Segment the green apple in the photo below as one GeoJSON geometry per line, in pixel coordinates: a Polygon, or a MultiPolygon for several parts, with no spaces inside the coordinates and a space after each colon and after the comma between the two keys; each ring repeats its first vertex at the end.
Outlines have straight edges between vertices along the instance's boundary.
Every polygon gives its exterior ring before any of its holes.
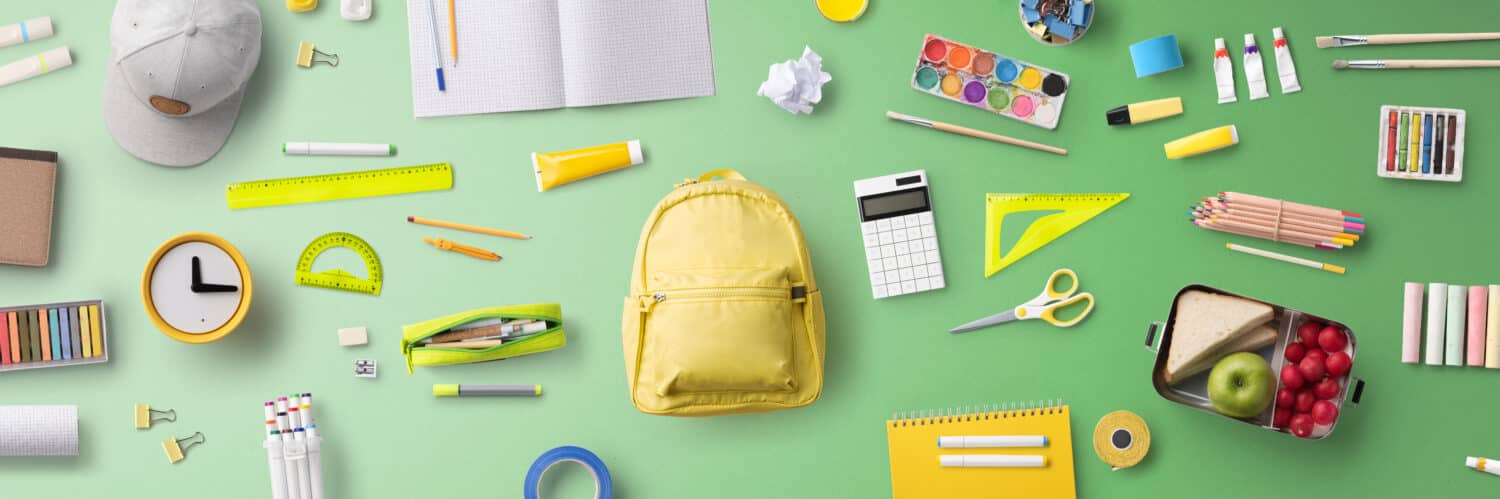
{"type": "Polygon", "coordinates": [[[1237,418],[1249,418],[1259,415],[1270,405],[1274,394],[1275,382],[1270,365],[1262,355],[1251,352],[1241,352],[1229,355],[1219,360],[1210,373],[1208,381],[1208,392],[1210,400],[1215,409],[1222,414],[1237,418]]]}

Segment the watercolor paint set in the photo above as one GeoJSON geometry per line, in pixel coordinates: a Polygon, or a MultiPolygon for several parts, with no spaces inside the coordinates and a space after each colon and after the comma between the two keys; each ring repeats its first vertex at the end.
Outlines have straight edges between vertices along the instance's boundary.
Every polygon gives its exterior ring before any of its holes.
{"type": "Polygon", "coordinates": [[[1458,109],[1415,107],[1387,105],[1380,107],[1377,175],[1381,177],[1408,179],[1459,182],[1463,176],[1464,146],[1466,111],[1458,109]]]}
{"type": "Polygon", "coordinates": [[[104,303],[100,300],[82,301],[13,307],[0,307],[0,372],[28,369],[101,363],[109,361],[106,325],[103,315],[104,303]]]}
{"type": "Polygon", "coordinates": [[[1071,79],[1065,74],[928,33],[925,38],[914,72],[912,87],[919,91],[983,109],[1046,129],[1056,129],[1071,79]]]}

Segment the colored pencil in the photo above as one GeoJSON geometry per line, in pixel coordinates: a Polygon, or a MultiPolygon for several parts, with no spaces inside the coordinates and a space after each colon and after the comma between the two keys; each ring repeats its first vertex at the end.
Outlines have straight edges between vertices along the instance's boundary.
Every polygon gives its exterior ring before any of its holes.
{"type": "Polygon", "coordinates": [[[1242,202],[1246,204],[1264,206],[1274,209],[1279,206],[1284,211],[1337,217],[1363,219],[1363,216],[1357,213],[1291,202],[1236,192],[1220,192],[1220,197],[1232,202],[1242,202]]]}
{"type": "MultiPolygon", "coordinates": [[[[1255,225],[1268,225],[1275,226],[1276,222],[1275,218],[1261,215],[1199,209],[1192,212],[1196,217],[1217,220],[1224,220],[1255,225]]],[[[1328,237],[1338,237],[1358,241],[1361,235],[1337,230],[1333,230],[1296,221],[1283,219],[1279,226],[1306,233],[1328,237]]]]}
{"type": "Polygon", "coordinates": [[[1246,224],[1221,220],[1198,220],[1200,227],[1204,225],[1229,229],[1244,235],[1248,235],[1264,239],[1277,240],[1296,240],[1324,244],[1335,247],[1343,247],[1352,245],[1353,241],[1345,239],[1315,235],[1298,231],[1246,224]]]}
{"type": "Polygon", "coordinates": [[[514,232],[471,225],[449,222],[418,217],[408,216],[406,221],[414,223],[477,233],[499,236],[516,239],[532,239],[530,235],[514,232]]]}
{"type": "MultiPolygon", "coordinates": [[[[1352,222],[1345,219],[1337,219],[1330,217],[1324,217],[1287,212],[1281,212],[1280,215],[1283,220],[1290,220],[1323,226],[1330,229],[1337,229],[1350,231],[1362,234],[1365,228],[1363,222],[1352,222]]],[[[1204,204],[1215,209],[1257,214],[1275,218],[1278,214],[1274,208],[1268,208],[1243,204],[1233,204],[1218,198],[1205,197],[1204,204]]]]}
{"type": "Polygon", "coordinates": [[[960,126],[897,113],[889,110],[885,115],[891,119],[951,133],[1003,143],[1066,156],[1068,150],[1056,147],[960,126]]]}
{"type": "MultiPolygon", "coordinates": [[[[1293,237],[1291,238],[1284,238],[1279,242],[1307,247],[1328,250],[1335,250],[1341,248],[1337,245],[1305,240],[1293,237]]],[[[1214,225],[1199,221],[1193,220],[1189,222],[1201,228],[1222,232],[1259,238],[1267,238],[1259,233],[1245,233],[1237,230],[1214,225]]]]}
{"type": "Polygon", "coordinates": [[[1228,249],[1235,251],[1312,268],[1322,270],[1343,275],[1346,268],[1338,266],[1268,251],[1234,244],[1225,244],[1228,249]]]}
{"type": "Polygon", "coordinates": [[[456,34],[456,13],[454,0],[448,0],[448,15],[450,27],[450,50],[454,66],[456,67],[458,54],[456,34]]]}

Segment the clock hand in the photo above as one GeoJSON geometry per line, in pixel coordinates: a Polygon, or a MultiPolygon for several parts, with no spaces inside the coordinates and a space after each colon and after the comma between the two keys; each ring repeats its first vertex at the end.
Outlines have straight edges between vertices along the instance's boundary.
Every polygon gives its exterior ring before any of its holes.
{"type": "Polygon", "coordinates": [[[192,257],[191,275],[192,279],[190,290],[195,293],[208,293],[231,292],[238,291],[238,287],[233,285],[211,284],[206,284],[201,281],[201,264],[198,256],[192,257]]]}
{"type": "Polygon", "coordinates": [[[201,270],[199,257],[193,256],[191,260],[191,286],[195,289],[202,284],[201,279],[201,270]]]}

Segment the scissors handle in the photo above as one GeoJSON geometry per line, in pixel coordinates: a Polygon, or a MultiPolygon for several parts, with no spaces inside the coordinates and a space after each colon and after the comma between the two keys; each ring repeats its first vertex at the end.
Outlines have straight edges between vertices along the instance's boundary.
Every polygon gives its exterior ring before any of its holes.
{"type": "Polygon", "coordinates": [[[1073,294],[1079,288],[1079,278],[1073,270],[1066,268],[1056,270],[1052,273],[1047,282],[1043,295],[1049,300],[1054,300],[1066,298],[1073,294]],[[1062,276],[1066,276],[1070,278],[1071,282],[1071,287],[1064,291],[1058,291],[1056,288],[1058,282],[1062,276]]]}
{"type": "Polygon", "coordinates": [[[1091,312],[1095,302],[1092,293],[1084,292],[1061,301],[1043,306],[1036,310],[1029,311],[1028,316],[1034,314],[1039,318],[1058,327],[1071,327],[1086,318],[1091,312]],[[1066,321],[1058,320],[1055,314],[1056,310],[1065,307],[1076,304],[1083,301],[1087,301],[1086,308],[1076,316],[1066,321]]]}

